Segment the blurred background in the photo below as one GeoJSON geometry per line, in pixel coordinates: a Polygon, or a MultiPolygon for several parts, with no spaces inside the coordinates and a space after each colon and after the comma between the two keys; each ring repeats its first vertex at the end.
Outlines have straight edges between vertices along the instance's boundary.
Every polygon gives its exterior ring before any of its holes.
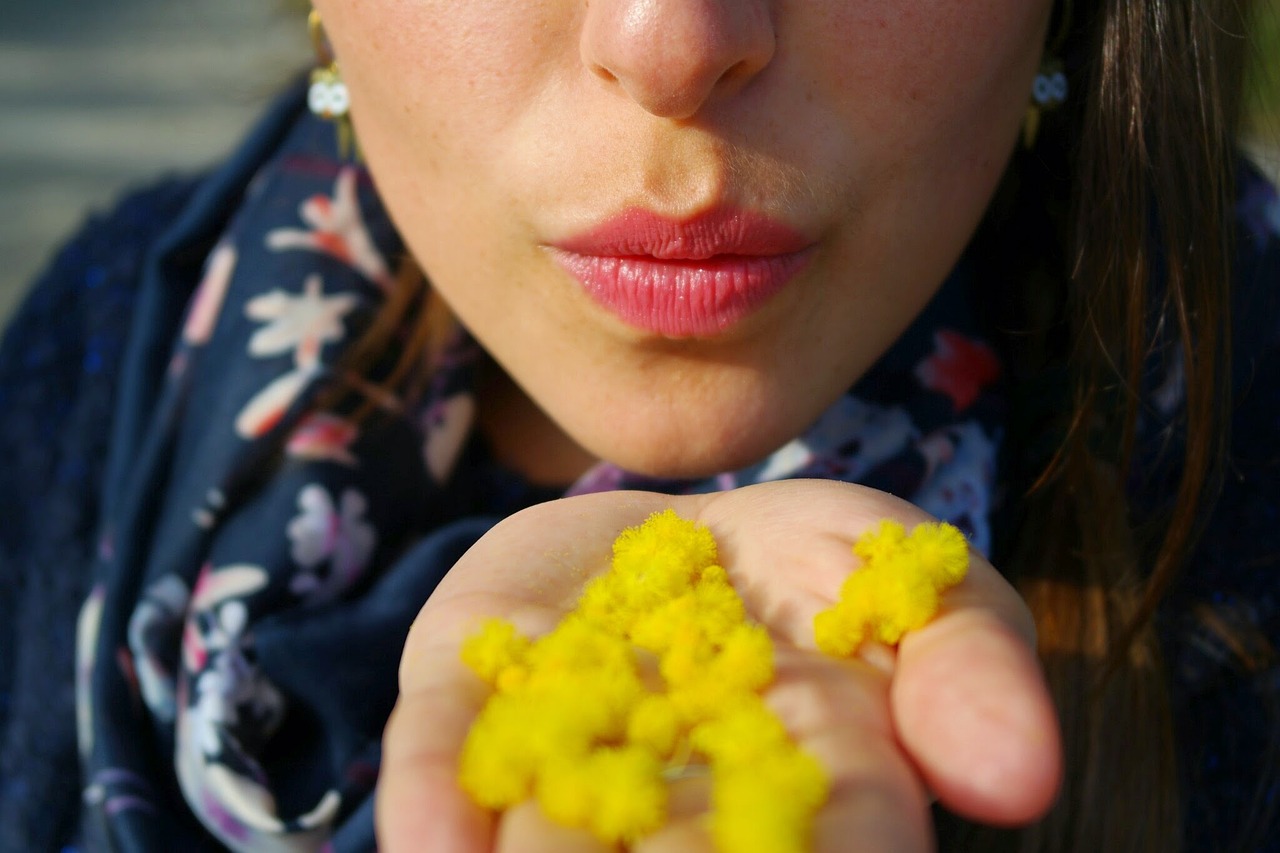
{"type": "MultiPolygon", "coordinates": [[[[174,170],[188,170],[212,163],[228,150],[287,78],[310,64],[311,48],[304,29],[304,0],[42,0],[38,3],[6,0],[0,23],[0,255],[0,322],[53,250],[90,211],[103,209],[123,188],[174,170]]],[[[1247,147],[1280,180],[1280,0],[1261,0],[1256,28],[1247,147]]]]}
{"type": "Polygon", "coordinates": [[[1252,36],[1253,43],[1252,62],[1248,70],[1246,133],[1245,146],[1276,183],[1280,186],[1280,0],[1258,0],[1252,36]]]}
{"type": "Polygon", "coordinates": [[[228,151],[285,80],[310,64],[311,51],[303,15],[293,0],[44,0],[4,0],[0,20],[0,258],[0,319],[4,318],[53,250],[92,210],[101,210],[125,188],[175,170],[188,170],[209,164],[228,151]]]}

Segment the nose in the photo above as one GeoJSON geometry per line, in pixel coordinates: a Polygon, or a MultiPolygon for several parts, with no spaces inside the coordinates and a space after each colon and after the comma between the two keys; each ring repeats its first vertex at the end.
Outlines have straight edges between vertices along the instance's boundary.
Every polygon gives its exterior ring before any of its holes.
{"type": "Polygon", "coordinates": [[[679,120],[691,118],[711,100],[740,90],[768,65],[777,47],[769,0],[588,0],[581,40],[582,58],[588,69],[607,82],[618,86],[637,104],[655,116],[679,120]]]}

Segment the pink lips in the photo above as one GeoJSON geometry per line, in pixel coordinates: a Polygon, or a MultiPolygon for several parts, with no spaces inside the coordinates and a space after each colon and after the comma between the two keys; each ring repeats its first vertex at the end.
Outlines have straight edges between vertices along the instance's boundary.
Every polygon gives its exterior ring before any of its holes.
{"type": "Polygon", "coordinates": [[[685,220],[670,219],[642,209],[630,209],[589,231],[552,244],[553,258],[582,284],[595,301],[630,325],[669,337],[704,337],[722,332],[764,304],[806,265],[811,255],[811,242],[793,229],[761,214],[723,207],[685,220]]]}

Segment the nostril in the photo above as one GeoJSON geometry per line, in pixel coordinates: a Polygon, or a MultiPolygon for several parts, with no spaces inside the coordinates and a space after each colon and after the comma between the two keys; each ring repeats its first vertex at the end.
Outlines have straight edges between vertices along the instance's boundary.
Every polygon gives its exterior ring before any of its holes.
{"type": "Polygon", "coordinates": [[[749,63],[745,60],[741,60],[725,70],[717,81],[717,85],[724,82],[732,82],[742,77],[749,76],[749,63]]]}
{"type": "Polygon", "coordinates": [[[582,59],[593,75],[610,86],[616,86],[646,111],[665,118],[684,119],[696,114],[712,97],[732,95],[769,63],[777,46],[772,19],[762,4],[765,0],[743,0],[733,5],[720,0],[593,0],[585,9],[581,42],[582,59]]]}
{"type": "Polygon", "coordinates": [[[619,82],[617,76],[606,67],[599,64],[591,64],[591,71],[604,82],[611,84],[619,82]]]}

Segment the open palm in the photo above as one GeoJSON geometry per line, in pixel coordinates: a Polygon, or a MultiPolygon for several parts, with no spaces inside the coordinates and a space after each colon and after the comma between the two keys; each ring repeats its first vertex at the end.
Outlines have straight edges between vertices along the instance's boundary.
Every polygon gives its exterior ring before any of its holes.
{"type": "MultiPolygon", "coordinates": [[[[469,727],[489,691],[459,660],[460,645],[484,617],[506,617],[529,636],[546,633],[573,607],[586,581],[608,568],[611,544],[619,531],[666,507],[709,526],[719,544],[720,558],[752,618],[768,626],[776,642],[776,677],[765,698],[798,742],[822,762],[831,778],[831,796],[815,821],[814,850],[927,850],[933,846],[928,806],[931,794],[955,812],[983,822],[1006,824],[1031,820],[1049,806],[1059,780],[1060,750],[1056,723],[1035,657],[1030,617],[1014,590],[977,554],[965,581],[945,595],[942,612],[930,625],[905,637],[897,651],[853,660],[832,660],[814,649],[812,617],[836,601],[843,578],[855,567],[850,547],[855,537],[887,517],[911,526],[930,518],[909,504],[874,490],[824,481],[787,481],[714,494],[678,497],[638,492],[617,492],[556,501],[531,508],[500,523],[459,561],[420,613],[406,644],[400,668],[400,698],[386,733],[378,802],[379,848],[391,851],[583,851],[612,849],[581,831],[552,826],[530,804],[509,811],[499,818],[475,806],[456,785],[458,755],[469,727]]],[[[633,848],[640,851],[709,850],[712,844],[698,815],[706,792],[696,780],[673,792],[669,825],[633,848]]]]}

